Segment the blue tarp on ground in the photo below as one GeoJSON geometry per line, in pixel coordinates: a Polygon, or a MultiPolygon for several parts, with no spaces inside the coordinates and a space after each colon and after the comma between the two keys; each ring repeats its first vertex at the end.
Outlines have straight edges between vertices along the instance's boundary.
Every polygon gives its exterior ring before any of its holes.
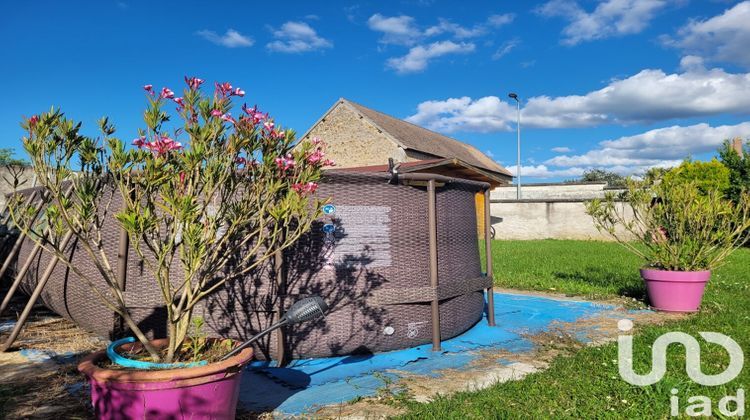
{"type": "Polygon", "coordinates": [[[295,360],[282,369],[258,363],[251,365],[243,378],[243,385],[240,395],[240,404],[246,409],[253,411],[274,411],[282,415],[294,415],[312,412],[322,406],[347,402],[360,397],[374,396],[388,382],[399,378],[389,369],[416,375],[435,376],[443,369],[464,367],[479,356],[476,350],[496,349],[514,353],[528,352],[533,349],[533,344],[521,335],[525,333],[534,334],[547,330],[553,321],[570,322],[599,315],[604,312],[614,310],[615,306],[582,301],[560,300],[533,296],[502,293],[494,293],[495,305],[496,327],[489,327],[484,319],[462,335],[442,342],[442,352],[433,352],[430,344],[408,349],[369,355],[295,360]]]}

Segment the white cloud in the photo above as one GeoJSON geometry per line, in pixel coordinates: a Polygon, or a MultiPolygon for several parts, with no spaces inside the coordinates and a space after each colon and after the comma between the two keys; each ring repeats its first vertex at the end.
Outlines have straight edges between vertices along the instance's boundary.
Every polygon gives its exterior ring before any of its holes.
{"type": "Polygon", "coordinates": [[[568,147],[554,147],[550,149],[552,152],[559,153],[568,153],[572,151],[572,149],[568,147]]]}
{"type": "Polygon", "coordinates": [[[750,68],[750,10],[750,1],[744,1],[726,10],[721,14],[705,20],[693,20],[680,29],[674,37],[662,37],[665,44],[678,48],[689,54],[697,54],[712,60],[734,63],[750,68]]]}
{"type": "Polygon", "coordinates": [[[515,18],[515,14],[511,13],[504,14],[497,14],[489,16],[487,21],[489,25],[494,27],[498,27],[506,25],[512,23],[515,18]]]}
{"type": "Polygon", "coordinates": [[[647,27],[656,14],[668,4],[668,0],[607,0],[600,2],[592,12],[587,12],[575,0],[552,0],[535,9],[537,13],[546,17],[562,17],[570,22],[563,30],[564,37],[561,42],[567,45],[575,45],[581,42],[606,38],[614,36],[639,33],[647,27]]]}
{"type": "Polygon", "coordinates": [[[517,37],[512,39],[504,42],[495,52],[492,56],[492,60],[497,60],[509,53],[514,49],[520,44],[520,41],[517,37]]]}
{"type": "Polygon", "coordinates": [[[612,170],[625,174],[635,174],[654,166],[667,167],[677,165],[686,157],[715,151],[725,139],[736,137],[750,137],[750,121],[734,125],[726,125],[713,127],[705,123],[686,126],[674,126],[656,129],[639,134],[600,142],[598,147],[580,155],[563,155],[554,157],[545,161],[544,165],[561,168],[592,168],[597,167],[612,170]]]}
{"type": "Polygon", "coordinates": [[[430,60],[449,54],[466,54],[474,51],[476,46],[472,43],[456,43],[452,41],[439,41],[424,46],[420,45],[411,48],[405,56],[391,58],[387,60],[387,65],[402,74],[407,73],[421,72],[426,68],[430,60]]]}
{"type": "Polygon", "coordinates": [[[196,34],[215,44],[229,48],[248,47],[254,45],[255,41],[250,37],[244,35],[233,29],[228,29],[224,35],[220,35],[213,31],[205,30],[198,31],[196,34]]]}
{"type": "Polygon", "coordinates": [[[412,46],[428,38],[443,35],[449,35],[455,39],[460,40],[478,37],[487,34],[490,28],[496,28],[511,23],[515,17],[513,13],[492,15],[488,17],[486,21],[470,27],[463,26],[443,18],[438,18],[438,24],[421,29],[413,17],[405,15],[387,17],[378,13],[371,16],[368,20],[368,26],[371,30],[383,33],[380,43],[412,46]]]}
{"type": "MultiPolygon", "coordinates": [[[[547,128],[588,127],[609,124],[650,123],[675,119],[722,114],[746,115],[750,113],[750,73],[730,73],[718,68],[707,70],[693,57],[686,57],[681,64],[686,69],[681,73],[667,74],[661,70],[647,69],[625,79],[613,81],[604,88],[584,94],[554,97],[538,96],[527,99],[522,110],[522,125],[530,127],[547,128]]],[[[406,119],[412,122],[441,132],[465,131],[488,132],[512,129],[516,119],[515,106],[495,96],[488,96],[476,99],[466,97],[427,101],[418,105],[417,113],[406,119]]]]}
{"type": "MultiPolygon", "coordinates": [[[[448,54],[463,54],[473,52],[476,48],[475,43],[466,41],[486,35],[492,29],[511,23],[515,17],[513,13],[491,15],[483,22],[470,26],[464,26],[443,18],[438,18],[438,24],[426,27],[418,25],[414,18],[406,15],[392,16],[385,16],[377,12],[367,20],[369,29],[382,34],[379,43],[387,45],[397,45],[411,47],[404,56],[388,58],[386,62],[387,66],[402,74],[420,72],[426,68],[431,59],[448,54]],[[428,43],[430,39],[434,39],[440,37],[445,38],[428,43]]],[[[504,46],[505,50],[498,50],[495,54],[497,58],[513,49],[517,44],[518,40],[512,40],[504,46]]]]}
{"type": "Polygon", "coordinates": [[[405,119],[406,120],[433,130],[442,132],[467,131],[487,132],[509,130],[511,122],[510,115],[515,112],[514,107],[494,96],[489,96],[473,100],[469,97],[453,98],[445,100],[424,101],[417,106],[417,113],[405,119]]]}
{"type": "Polygon", "coordinates": [[[391,17],[384,16],[378,13],[371,16],[368,20],[368,27],[374,31],[381,32],[383,35],[381,42],[387,44],[408,45],[406,46],[414,45],[422,36],[422,32],[416,25],[413,17],[404,15],[391,17]]]}
{"type": "MultiPolygon", "coordinates": [[[[532,178],[564,178],[579,177],[585,172],[586,168],[567,168],[557,169],[551,168],[543,164],[538,165],[521,166],[521,174],[522,180],[527,177],[532,178]]],[[[513,176],[517,175],[517,166],[506,167],[513,176]]]]}
{"type": "Polygon", "coordinates": [[[307,52],[325,49],[334,47],[332,42],[319,36],[317,33],[308,23],[288,21],[278,29],[272,31],[275,41],[270,42],[266,45],[268,49],[275,52],[290,53],[298,53],[307,52]]]}
{"type": "MultiPolygon", "coordinates": [[[[733,125],[713,126],[703,123],[687,126],[673,126],[651,130],[638,134],[600,142],[597,147],[585,153],[577,155],[560,155],[547,160],[537,165],[521,166],[521,177],[542,178],[572,178],[581,176],[585,170],[602,169],[625,175],[639,175],[654,167],[670,167],[677,166],[687,157],[715,151],[725,139],[737,137],[750,138],[750,121],[733,125]]],[[[515,176],[516,168],[513,164],[506,168],[515,176]]],[[[561,153],[568,153],[564,147],[552,149],[561,153]]]]}

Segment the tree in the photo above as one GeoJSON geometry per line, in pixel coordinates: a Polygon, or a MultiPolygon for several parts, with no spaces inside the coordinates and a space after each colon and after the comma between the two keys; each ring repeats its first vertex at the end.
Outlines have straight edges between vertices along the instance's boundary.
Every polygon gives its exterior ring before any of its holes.
{"type": "Polygon", "coordinates": [[[21,159],[17,159],[13,157],[16,151],[12,148],[0,148],[0,166],[6,166],[10,165],[15,166],[21,166],[25,167],[29,165],[28,161],[21,159]]]}
{"type": "Polygon", "coordinates": [[[744,149],[743,157],[742,158],[732,146],[730,140],[725,140],[723,144],[718,150],[721,162],[729,171],[729,186],[726,193],[731,200],[737,203],[743,190],[750,191],[750,146],[750,141],[744,149]]]}
{"type": "Polygon", "coordinates": [[[586,171],[585,171],[578,181],[583,182],[607,182],[609,186],[626,186],[626,177],[623,176],[614,172],[601,169],[591,169],[586,171]]]}

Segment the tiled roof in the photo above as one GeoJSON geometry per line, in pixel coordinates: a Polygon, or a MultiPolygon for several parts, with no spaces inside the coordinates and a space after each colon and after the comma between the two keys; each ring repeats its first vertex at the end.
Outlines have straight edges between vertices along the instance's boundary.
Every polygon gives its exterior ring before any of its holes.
{"type": "Polygon", "coordinates": [[[352,106],[357,111],[385,132],[391,136],[405,148],[442,158],[457,158],[467,163],[489,171],[511,176],[513,175],[506,169],[474,147],[449,137],[418,126],[405,121],[371,109],[343,98],[340,100],[352,106]]]}

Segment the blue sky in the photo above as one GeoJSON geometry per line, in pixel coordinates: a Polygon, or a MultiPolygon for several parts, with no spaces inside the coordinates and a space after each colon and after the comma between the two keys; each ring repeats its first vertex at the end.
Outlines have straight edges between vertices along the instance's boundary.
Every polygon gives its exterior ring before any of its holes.
{"type": "Polygon", "coordinates": [[[506,96],[513,90],[522,98],[523,175],[526,181],[553,181],[573,178],[595,166],[631,175],[654,165],[669,166],[688,156],[707,160],[725,137],[750,137],[750,1],[648,0],[461,1],[321,2],[166,2],[125,0],[120,1],[4,3],[0,16],[0,35],[5,40],[0,48],[0,146],[21,149],[20,119],[58,105],[71,117],[82,121],[93,136],[97,118],[107,114],[118,127],[118,133],[125,141],[135,137],[145,103],[142,86],[148,83],[182,91],[184,74],[212,81],[229,81],[247,92],[246,101],[270,112],[282,124],[303,133],[340,96],[469,142],[515,171],[515,106],[506,96]]]}

